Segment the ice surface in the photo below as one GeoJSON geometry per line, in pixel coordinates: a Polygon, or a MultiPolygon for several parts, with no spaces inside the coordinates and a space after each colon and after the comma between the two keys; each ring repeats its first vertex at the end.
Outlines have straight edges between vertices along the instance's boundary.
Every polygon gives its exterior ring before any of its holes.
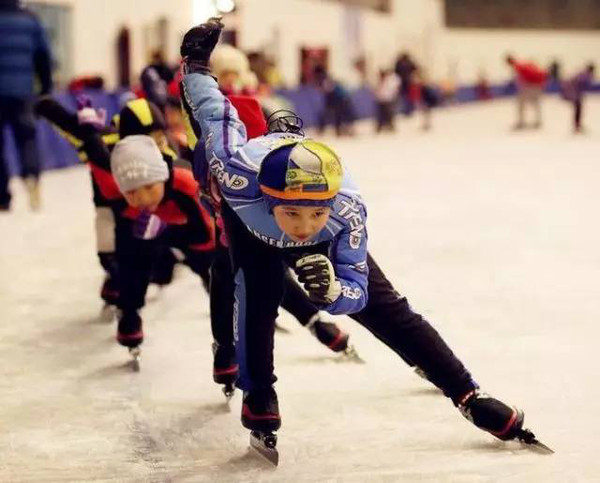
{"type": "Polygon", "coordinates": [[[599,436],[600,231],[598,227],[600,158],[600,98],[588,103],[587,121],[592,133],[577,138],[570,133],[568,106],[552,98],[545,105],[546,125],[540,132],[510,133],[515,106],[508,101],[444,110],[435,117],[433,133],[420,133],[417,119],[401,122],[398,135],[372,135],[368,125],[357,139],[331,140],[353,172],[368,202],[371,252],[415,308],[430,318],[487,391],[524,408],[527,425],[557,452],[552,456],[537,455],[515,443],[504,444],[469,425],[449,403],[357,324],[340,318],[367,365],[341,364],[286,314],[281,321],[293,333],[277,336],[276,361],[283,427],[279,434],[280,466],[275,470],[247,452],[248,434],[239,423],[240,395],[236,396],[228,413],[219,387],[212,382],[208,304],[200,284],[186,268],[144,311],[147,339],[143,347],[141,373],[134,373],[126,366],[129,356],[114,340],[115,326],[98,321],[101,274],[95,255],[89,175],[83,167],[48,173],[43,180],[44,211],[34,215],[27,210],[21,185],[14,181],[15,211],[0,217],[0,481],[315,481],[548,482],[599,481],[599,436]]]}

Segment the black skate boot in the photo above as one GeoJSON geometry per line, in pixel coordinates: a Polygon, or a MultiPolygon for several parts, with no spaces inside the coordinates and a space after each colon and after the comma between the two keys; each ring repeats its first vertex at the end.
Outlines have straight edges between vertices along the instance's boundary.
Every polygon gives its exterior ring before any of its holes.
{"type": "Polygon", "coordinates": [[[122,313],[118,321],[117,340],[120,344],[131,349],[136,348],[143,342],[142,320],[136,311],[128,311],[122,313]]]}
{"type": "Polygon", "coordinates": [[[243,397],[242,414],[241,418],[243,426],[251,430],[250,439],[250,446],[271,463],[276,466],[278,465],[279,457],[276,447],[277,441],[277,437],[273,432],[278,430],[281,425],[277,396],[273,387],[261,391],[245,392],[243,397]]]}
{"type": "Polygon", "coordinates": [[[234,346],[222,346],[215,342],[212,345],[213,357],[213,379],[215,383],[224,385],[223,392],[228,400],[232,397],[235,389],[234,385],[238,377],[239,369],[236,359],[234,346]]]}
{"type": "Polygon", "coordinates": [[[323,321],[319,313],[317,313],[309,322],[306,326],[319,341],[334,352],[344,352],[348,347],[349,335],[341,330],[335,323],[323,321]]]}
{"type": "Polygon", "coordinates": [[[106,305],[111,305],[113,306],[117,304],[119,296],[119,293],[116,280],[108,274],[104,281],[102,286],[100,295],[106,305]]]}
{"type": "Polygon", "coordinates": [[[517,437],[522,429],[524,420],[524,416],[523,412],[515,407],[509,407],[504,403],[476,389],[467,394],[459,403],[458,407],[463,416],[479,428],[490,433],[496,437],[504,441],[511,440],[517,437]]]}
{"type": "Polygon", "coordinates": [[[324,345],[334,352],[338,353],[340,352],[344,354],[346,360],[364,363],[353,346],[349,342],[349,335],[343,331],[333,322],[328,322],[323,320],[320,313],[316,313],[310,320],[306,327],[310,330],[313,335],[324,345]]]}
{"type": "Polygon", "coordinates": [[[281,425],[277,395],[273,387],[264,390],[248,392],[244,392],[241,419],[243,426],[252,431],[263,433],[277,431],[281,425]]]}
{"type": "Polygon", "coordinates": [[[554,453],[552,449],[537,440],[535,436],[531,430],[523,428],[524,420],[524,415],[523,411],[515,407],[509,407],[504,403],[476,389],[475,389],[462,398],[458,405],[458,407],[463,416],[479,428],[490,433],[499,439],[505,441],[517,439],[521,442],[545,453],[554,453]]]}
{"type": "Polygon", "coordinates": [[[101,289],[100,295],[104,303],[100,313],[100,320],[111,323],[116,319],[117,313],[117,304],[119,297],[119,293],[116,280],[107,273],[101,289]]]}

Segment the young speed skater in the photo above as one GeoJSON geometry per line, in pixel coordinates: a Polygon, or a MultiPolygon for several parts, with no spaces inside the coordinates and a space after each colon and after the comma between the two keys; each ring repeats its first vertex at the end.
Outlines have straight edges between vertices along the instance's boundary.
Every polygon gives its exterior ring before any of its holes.
{"type": "MultiPolygon", "coordinates": [[[[184,253],[186,264],[200,276],[205,286],[209,284],[209,269],[215,244],[215,225],[208,210],[200,204],[197,185],[190,170],[173,165],[173,158],[164,145],[162,153],[155,139],[160,143],[164,141],[161,136],[146,134],[127,135],[113,147],[112,154],[102,138],[96,123],[89,123],[90,117],[81,120],[52,99],[48,98],[38,104],[38,112],[63,130],[77,137],[92,167],[92,174],[102,193],[109,197],[115,222],[115,252],[118,271],[118,296],[116,302],[119,312],[117,342],[131,349],[135,359],[139,356],[139,346],[143,341],[142,320],[138,311],[144,306],[146,291],[152,275],[153,264],[160,249],[165,246],[177,248],[184,253]]],[[[119,125],[122,135],[129,127],[128,114],[122,110],[119,125]]],[[[231,331],[226,324],[212,323],[215,340],[221,339],[220,329],[231,331]]],[[[141,109],[141,119],[150,122],[149,110],[141,109]]],[[[211,311],[211,319],[224,320],[217,311],[211,311]]],[[[229,300],[214,305],[218,308],[231,305],[229,300]]],[[[230,339],[231,335],[227,334],[221,337],[230,339]]]]}
{"type": "MultiPolygon", "coordinates": [[[[263,135],[267,130],[267,123],[260,105],[256,98],[246,94],[246,89],[236,90],[232,86],[244,85],[244,79],[249,76],[248,60],[243,52],[231,46],[222,46],[217,48],[211,57],[211,69],[223,75],[226,82],[219,81],[219,88],[225,94],[237,111],[240,119],[244,125],[249,139],[263,135]]],[[[354,347],[349,344],[349,335],[340,329],[335,323],[325,320],[325,315],[308,298],[306,294],[287,272],[286,274],[284,297],[282,301],[282,307],[296,318],[299,323],[310,330],[317,340],[334,352],[341,352],[350,360],[361,361],[354,347]]],[[[217,182],[208,169],[203,147],[195,150],[193,165],[195,177],[199,183],[203,192],[210,201],[215,213],[217,225],[220,229],[217,251],[225,254],[216,256],[223,261],[219,265],[219,276],[231,278],[231,297],[233,301],[233,280],[229,261],[227,236],[223,227],[220,213],[222,198],[217,182]]],[[[228,348],[214,347],[216,357],[220,359],[220,353],[228,354],[225,358],[234,357],[233,340],[228,348]]],[[[194,149],[198,140],[191,129],[188,136],[190,147],[194,149]]],[[[188,118],[184,109],[184,117],[188,118]]],[[[213,270],[215,277],[217,271],[213,270]]]]}
{"type": "Polygon", "coordinates": [[[274,388],[273,337],[277,310],[283,295],[283,281],[288,266],[293,269],[316,306],[333,314],[348,314],[409,363],[420,368],[431,382],[443,391],[473,424],[502,440],[518,439],[528,443],[540,444],[529,430],[523,429],[524,413],[482,392],[467,370],[432,326],[411,308],[405,298],[398,294],[367,250],[366,209],[359,192],[343,169],[337,155],[325,144],[306,138],[287,118],[278,123],[281,130],[248,141],[244,126],[230,102],[220,91],[209,70],[209,58],[224,25],[214,18],[186,32],[181,46],[184,68],[182,99],[191,118],[197,136],[204,141],[209,168],[218,181],[223,197],[222,213],[229,240],[235,275],[235,337],[240,376],[236,385],[244,391],[241,419],[243,425],[251,431],[251,444],[274,463],[278,460],[275,434],[281,424],[277,395],[274,388]]]}
{"type": "MultiPolygon", "coordinates": [[[[111,178],[110,172],[104,168],[88,162],[87,146],[82,138],[86,132],[82,125],[87,124],[97,129],[105,146],[111,151],[120,138],[136,134],[147,134],[153,137],[162,151],[171,157],[176,157],[167,139],[165,120],[157,107],[144,99],[137,99],[127,102],[110,125],[106,125],[106,111],[93,109],[90,98],[81,95],[77,100],[77,115],[65,109],[49,96],[44,96],[37,103],[35,108],[38,115],[45,118],[77,151],[80,160],[89,164],[95,214],[95,228],[97,255],[105,276],[100,295],[104,303],[103,316],[112,319],[113,308],[118,304],[118,266],[115,251],[115,216],[113,212],[114,201],[120,199],[121,195],[111,178]]],[[[154,265],[151,280],[160,286],[166,285],[172,280],[175,258],[169,249],[162,247],[154,265]]]]}

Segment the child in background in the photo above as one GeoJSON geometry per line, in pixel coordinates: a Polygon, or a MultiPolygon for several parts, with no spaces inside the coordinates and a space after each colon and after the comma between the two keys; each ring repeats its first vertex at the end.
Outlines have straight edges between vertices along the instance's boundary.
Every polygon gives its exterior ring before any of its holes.
{"type": "Polygon", "coordinates": [[[400,85],[399,77],[390,69],[381,69],[379,77],[379,81],[375,91],[376,105],[377,110],[376,115],[376,132],[380,132],[386,130],[393,132],[395,131],[395,126],[394,121],[396,112],[397,100],[397,95],[400,85]]]}
{"type": "Polygon", "coordinates": [[[579,134],[583,133],[584,129],[582,125],[583,105],[583,100],[586,92],[590,87],[594,78],[595,68],[595,64],[588,64],[584,69],[565,83],[562,88],[563,97],[573,105],[573,127],[574,133],[579,134]]]}

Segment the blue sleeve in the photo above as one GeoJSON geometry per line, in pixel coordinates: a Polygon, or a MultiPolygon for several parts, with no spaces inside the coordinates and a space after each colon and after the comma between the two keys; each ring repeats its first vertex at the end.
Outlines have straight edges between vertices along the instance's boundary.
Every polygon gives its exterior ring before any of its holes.
{"type": "Polygon", "coordinates": [[[323,309],[332,314],[349,314],[359,312],[366,306],[368,299],[367,235],[366,226],[366,209],[362,204],[354,205],[351,212],[349,207],[345,217],[346,227],[338,234],[330,256],[338,280],[342,286],[341,294],[336,301],[323,309]]]}
{"type": "Polygon", "coordinates": [[[230,102],[221,92],[215,79],[210,76],[202,74],[186,74],[182,83],[182,97],[184,106],[195,134],[205,145],[206,158],[211,174],[218,180],[222,193],[226,196],[240,198],[249,198],[256,197],[259,192],[259,188],[256,176],[257,171],[256,166],[246,161],[242,148],[247,144],[246,128],[240,119],[236,110],[230,102]]]}
{"type": "Polygon", "coordinates": [[[52,74],[52,61],[50,49],[44,29],[40,22],[35,18],[34,37],[34,66],[41,85],[41,93],[44,94],[50,93],[53,87],[52,74]]]}

